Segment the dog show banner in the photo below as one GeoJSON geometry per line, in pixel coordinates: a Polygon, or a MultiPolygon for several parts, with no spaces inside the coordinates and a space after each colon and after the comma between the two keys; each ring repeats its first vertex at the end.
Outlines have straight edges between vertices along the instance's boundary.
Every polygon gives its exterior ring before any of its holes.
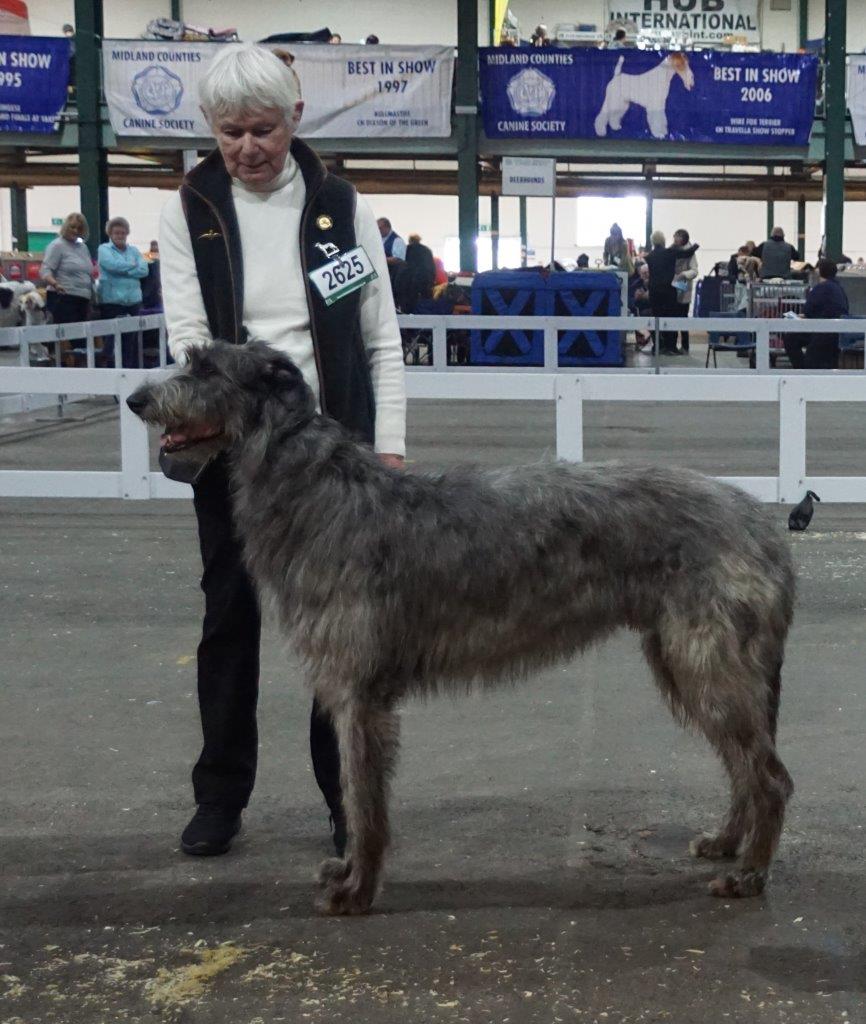
{"type": "Polygon", "coordinates": [[[497,47],[479,49],[483,126],[489,138],[603,138],[637,140],[668,140],[723,144],[807,146],[813,120],[818,61],[814,55],[704,51],[686,52],[497,47]]]}
{"type": "Polygon", "coordinates": [[[866,56],[857,56],[853,55],[848,58],[847,103],[851,118],[855,143],[860,146],[866,146],[866,56]]]}
{"type": "Polygon", "coordinates": [[[65,37],[0,36],[0,132],[23,132],[46,133],[57,130],[59,117],[66,103],[69,79],[70,43],[65,37]]]}
{"type": "Polygon", "coordinates": [[[761,38],[758,0],[606,0],[609,23],[624,25],[632,23],[637,36],[663,43],[687,41],[694,44],[711,45],[732,39],[741,44],[760,45],[761,38]]]}
{"type": "MultiPolygon", "coordinates": [[[[454,62],[454,48],[437,46],[297,45],[274,44],[276,49],[289,50],[294,54],[294,66],[301,83],[305,109],[298,135],[305,138],[402,137],[448,137],[451,132],[450,110],[454,62]]],[[[135,40],[105,40],[103,44],[104,87],[112,128],[118,136],[210,137],[211,133],[199,108],[198,85],[212,58],[229,43],[177,43],[135,40]]]]}

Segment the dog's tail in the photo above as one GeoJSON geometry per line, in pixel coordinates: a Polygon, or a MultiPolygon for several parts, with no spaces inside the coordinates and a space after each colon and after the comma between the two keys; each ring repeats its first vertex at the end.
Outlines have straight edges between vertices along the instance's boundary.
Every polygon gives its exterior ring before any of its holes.
{"type": "Polygon", "coordinates": [[[620,56],[618,59],[614,69],[613,78],[621,74],[624,63],[624,56],[620,56]]]}

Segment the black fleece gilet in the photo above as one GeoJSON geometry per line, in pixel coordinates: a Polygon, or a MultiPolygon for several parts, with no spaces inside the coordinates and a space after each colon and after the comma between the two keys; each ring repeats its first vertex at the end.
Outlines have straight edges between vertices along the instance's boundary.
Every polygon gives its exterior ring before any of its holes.
{"type": "MultiPolygon", "coordinates": [[[[321,409],[362,440],[374,442],[375,411],[369,366],[360,331],[360,289],[328,307],[308,279],[308,273],[330,260],[315,243],[333,243],[342,253],[356,247],[354,221],[357,193],[351,184],[329,173],[312,149],[296,137],[290,146],[305,183],[305,203],[302,214],[299,239],[286,239],[286,260],[300,253],[318,375],[321,409]]],[[[179,191],[188,227],[206,314],[213,337],[240,344],[248,339],[243,323],[244,273],[239,229],[231,191],[231,180],[218,148],[186,175],[179,191]]],[[[279,267],[274,267],[273,287],[280,288],[279,267]]]]}

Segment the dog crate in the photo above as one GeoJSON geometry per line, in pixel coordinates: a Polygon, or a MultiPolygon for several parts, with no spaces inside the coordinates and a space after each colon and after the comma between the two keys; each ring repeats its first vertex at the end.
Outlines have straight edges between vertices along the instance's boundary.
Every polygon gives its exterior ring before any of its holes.
{"type": "MultiPolygon", "coordinates": [[[[553,272],[546,281],[551,297],[551,313],[556,316],[589,316],[601,318],[621,315],[622,304],[620,279],[617,274],[603,271],[553,272]]],[[[625,361],[623,335],[620,330],[562,330],[558,334],[558,361],[560,366],[623,366],[625,361]]]]}
{"type": "MultiPolygon", "coordinates": [[[[478,274],[473,281],[471,292],[471,310],[473,315],[508,316],[544,316],[550,314],[552,307],[551,293],[542,274],[531,271],[491,271],[478,274]]],[[[543,330],[496,329],[492,330],[477,329],[470,332],[470,362],[474,365],[542,366],[544,362],[543,330]]]]}

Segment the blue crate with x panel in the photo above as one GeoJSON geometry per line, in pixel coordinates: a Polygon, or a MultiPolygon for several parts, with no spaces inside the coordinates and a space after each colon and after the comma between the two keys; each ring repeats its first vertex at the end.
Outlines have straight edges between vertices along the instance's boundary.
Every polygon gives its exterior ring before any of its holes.
{"type": "MultiPolygon", "coordinates": [[[[621,282],[618,274],[601,271],[552,272],[546,281],[551,300],[551,314],[555,316],[589,316],[602,318],[621,315],[621,282]]],[[[587,329],[560,331],[558,335],[558,360],[560,366],[623,366],[625,362],[623,332],[616,330],[587,329]]]]}
{"type": "MultiPolygon", "coordinates": [[[[545,276],[533,271],[513,270],[484,272],[476,275],[471,288],[471,309],[473,315],[510,316],[546,316],[552,311],[552,300],[545,276]]],[[[470,364],[477,365],[542,366],[544,361],[543,330],[477,330],[470,331],[470,364]]]]}

